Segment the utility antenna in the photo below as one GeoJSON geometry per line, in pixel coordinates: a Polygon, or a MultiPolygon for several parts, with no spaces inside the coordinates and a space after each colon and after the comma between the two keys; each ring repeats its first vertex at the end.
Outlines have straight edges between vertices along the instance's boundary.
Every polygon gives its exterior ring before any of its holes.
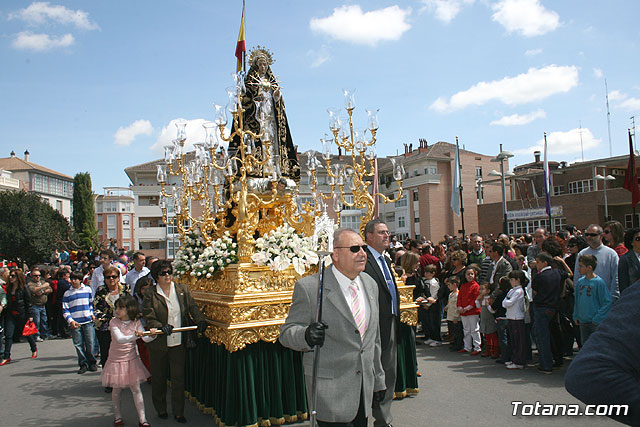
{"type": "Polygon", "coordinates": [[[610,118],[609,101],[608,96],[608,92],[607,81],[605,77],[605,83],[606,99],[607,117],[608,131],[609,147],[610,157],[612,157],[612,146],[611,137],[610,118]]]}
{"type": "Polygon", "coordinates": [[[584,162],[584,156],[583,143],[582,132],[581,121],[579,121],[579,125],[580,129],[579,131],[580,135],[581,148],[582,162],[584,162]]]}

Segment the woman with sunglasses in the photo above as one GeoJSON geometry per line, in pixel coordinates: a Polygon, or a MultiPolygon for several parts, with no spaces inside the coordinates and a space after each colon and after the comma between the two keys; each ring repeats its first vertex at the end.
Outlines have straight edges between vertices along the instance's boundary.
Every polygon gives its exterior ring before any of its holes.
{"type": "Polygon", "coordinates": [[[618,255],[620,257],[629,251],[624,243],[624,228],[620,222],[615,220],[605,222],[603,230],[603,243],[604,243],[615,251],[618,255]]]}
{"type": "Polygon", "coordinates": [[[171,262],[167,260],[158,260],[152,264],[150,274],[158,285],[148,288],[143,297],[143,314],[146,324],[146,328],[160,330],[164,333],[147,344],[150,357],[150,371],[152,378],[152,401],[159,418],[168,419],[167,406],[167,368],[170,367],[171,385],[171,406],[176,421],[180,423],[187,423],[184,414],[184,377],[185,355],[185,339],[182,333],[172,333],[174,328],[188,326],[195,323],[198,327],[198,334],[204,333],[207,323],[191,294],[188,285],[173,282],[173,272],[171,262]]]}
{"type": "MultiPolygon", "coordinates": [[[[7,298],[7,302],[5,319],[5,346],[3,359],[0,362],[0,366],[5,365],[11,361],[11,350],[15,331],[22,331],[27,320],[34,320],[30,317],[31,309],[31,298],[25,284],[25,278],[23,272],[17,268],[10,271],[8,284],[6,288],[7,298]]],[[[32,352],[31,359],[37,358],[37,349],[34,335],[26,336],[32,352]]]]}
{"type": "MultiPolygon", "coordinates": [[[[111,334],[109,328],[109,323],[114,316],[115,310],[115,302],[123,295],[129,295],[128,288],[120,283],[120,270],[112,265],[103,269],[104,284],[97,289],[94,299],[94,308],[96,336],[100,347],[100,364],[103,368],[107,360],[111,341],[111,334]]],[[[105,387],[105,392],[111,392],[111,387],[105,387]]]]}

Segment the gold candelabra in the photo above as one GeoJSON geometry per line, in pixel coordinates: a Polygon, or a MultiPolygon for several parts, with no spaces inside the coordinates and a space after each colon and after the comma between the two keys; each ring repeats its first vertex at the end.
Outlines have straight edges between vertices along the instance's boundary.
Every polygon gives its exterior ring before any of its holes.
{"type": "MultiPolygon", "coordinates": [[[[313,201],[318,200],[317,204],[322,205],[324,200],[332,199],[332,206],[339,225],[341,212],[344,206],[363,210],[360,220],[360,233],[364,236],[364,228],[375,214],[375,199],[379,196],[384,203],[397,202],[403,195],[402,182],[404,175],[404,168],[401,160],[397,158],[391,158],[393,174],[398,186],[398,190],[395,198],[390,198],[379,192],[369,193],[369,187],[377,178],[377,159],[375,149],[376,137],[379,125],[377,116],[378,110],[366,110],[368,117],[368,128],[360,130],[354,129],[353,114],[355,107],[354,91],[345,90],[345,109],[347,113],[347,120],[341,119],[339,110],[328,110],[330,120],[329,127],[333,138],[326,134],[321,140],[323,147],[322,156],[328,179],[328,183],[331,189],[331,194],[317,194],[317,170],[322,166],[315,151],[307,151],[307,165],[309,173],[313,201]],[[333,145],[337,146],[340,161],[344,150],[346,163],[332,163],[333,153],[333,145]],[[350,192],[353,196],[353,201],[349,203],[344,196],[350,192]]],[[[311,210],[310,204],[306,209],[311,210]]]]}

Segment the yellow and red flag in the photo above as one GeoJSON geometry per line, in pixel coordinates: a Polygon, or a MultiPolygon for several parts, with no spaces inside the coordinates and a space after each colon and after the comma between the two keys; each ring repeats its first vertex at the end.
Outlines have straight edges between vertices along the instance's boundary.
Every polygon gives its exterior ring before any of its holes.
{"type": "Polygon", "coordinates": [[[237,59],[237,67],[236,71],[238,72],[243,69],[243,54],[246,54],[245,33],[245,11],[244,0],[243,3],[243,7],[241,25],[235,52],[235,55],[237,59]]]}

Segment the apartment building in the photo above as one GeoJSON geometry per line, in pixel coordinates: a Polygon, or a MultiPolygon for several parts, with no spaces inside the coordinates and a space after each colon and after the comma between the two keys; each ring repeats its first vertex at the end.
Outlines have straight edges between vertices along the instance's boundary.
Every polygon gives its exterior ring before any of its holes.
{"type": "MultiPolygon", "coordinates": [[[[14,151],[11,151],[10,157],[4,158],[0,158],[0,169],[11,173],[10,179],[18,180],[20,182],[19,187],[27,191],[33,192],[39,195],[41,199],[49,204],[71,222],[72,215],[73,185],[73,178],[30,161],[30,154],[27,149],[24,153],[24,158],[17,157],[14,151]]],[[[11,181],[15,186],[15,181],[11,181]]]]}
{"type": "Polygon", "coordinates": [[[134,199],[132,191],[126,187],[105,187],[103,194],[95,196],[95,206],[98,234],[98,238],[101,243],[106,241],[113,242],[117,248],[123,248],[128,251],[134,249],[135,235],[135,231],[134,224],[135,220],[134,199]]]}

